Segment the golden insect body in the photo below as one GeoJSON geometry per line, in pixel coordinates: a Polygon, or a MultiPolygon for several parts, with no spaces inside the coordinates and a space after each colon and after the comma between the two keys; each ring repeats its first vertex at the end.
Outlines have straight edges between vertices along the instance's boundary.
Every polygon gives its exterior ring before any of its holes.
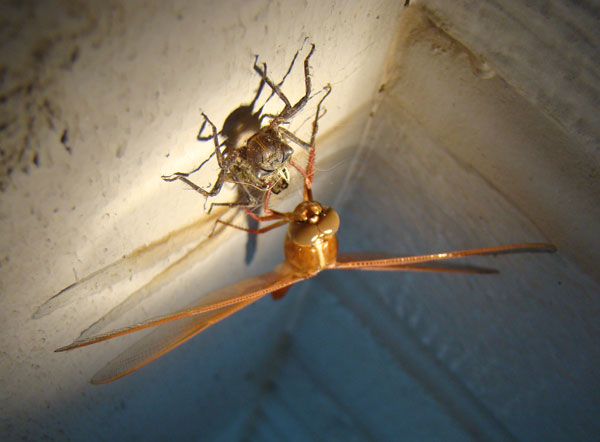
{"type": "MultiPolygon", "coordinates": [[[[268,215],[260,218],[261,221],[276,221],[258,230],[252,230],[235,226],[223,221],[217,221],[251,233],[259,234],[287,224],[288,230],[284,243],[285,261],[267,273],[247,279],[223,288],[208,295],[211,299],[222,299],[215,303],[198,302],[185,309],[94,337],[77,340],[71,344],[55,351],[64,351],[85,346],[152,327],[157,328],[109,363],[92,378],[91,383],[98,384],[113,381],[137,369],[171,350],[207,328],[270,293],[276,298],[282,296],[293,284],[312,277],[325,270],[341,269],[391,271],[419,271],[484,274],[498,272],[491,269],[465,265],[441,266],[436,262],[471,256],[492,255],[525,252],[553,252],[557,249],[552,244],[540,243],[530,243],[403,257],[392,257],[379,253],[360,253],[338,254],[338,243],[336,235],[340,222],[339,215],[332,209],[312,200],[312,184],[314,172],[315,146],[313,142],[305,172],[304,199],[293,212],[284,213],[270,210],[268,215]]],[[[313,123],[313,132],[316,132],[321,104],[327,95],[325,95],[318,104],[313,123]]]]}

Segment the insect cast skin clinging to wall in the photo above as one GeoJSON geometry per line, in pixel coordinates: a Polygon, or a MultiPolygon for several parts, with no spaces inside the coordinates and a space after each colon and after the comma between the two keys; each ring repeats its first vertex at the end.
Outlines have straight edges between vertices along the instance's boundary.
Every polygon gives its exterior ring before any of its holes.
{"type": "MultiPolygon", "coordinates": [[[[209,214],[214,206],[219,206],[255,208],[263,204],[267,211],[269,197],[271,193],[277,194],[286,189],[289,183],[289,166],[294,167],[302,173],[302,169],[292,161],[293,149],[290,142],[308,151],[314,141],[305,141],[284,127],[302,110],[311,98],[312,85],[309,61],[315,50],[315,45],[311,43],[311,48],[304,60],[304,94],[293,106],[281,88],[292,69],[298,55],[298,50],[294,56],[287,72],[279,83],[275,84],[268,75],[266,62],[259,66],[257,55],[253,67],[261,79],[256,95],[250,104],[235,109],[226,119],[220,132],[206,114],[202,112],[203,122],[196,139],[203,141],[213,140],[214,150],[211,156],[190,172],[179,172],[161,177],[166,181],[181,181],[205,197],[213,197],[219,194],[225,182],[234,183],[239,191],[237,201],[210,203],[209,214]],[[220,169],[216,181],[210,190],[205,190],[190,180],[189,176],[202,168],[215,155],[220,169]],[[277,114],[263,113],[264,107],[275,94],[284,105],[283,109],[277,114]],[[258,110],[253,111],[265,84],[270,88],[271,94],[258,110]],[[205,137],[204,132],[207,125],[210,129],[210,134],[205,137]],[[263,120],[270,120],[265,125],[263,120]]],[[[249,210],[249,215],[253,217],[253,212],[249,210]]]]}

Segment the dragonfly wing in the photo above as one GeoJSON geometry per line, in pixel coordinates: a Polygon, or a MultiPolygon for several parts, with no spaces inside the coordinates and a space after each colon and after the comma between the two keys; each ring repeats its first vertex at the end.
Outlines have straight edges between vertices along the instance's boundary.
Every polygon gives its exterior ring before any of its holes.
{"type": "Polygon", "coordinates": [[[240,281],[205,295],[200,300],[195,302],[186,308],[172,313],[160,316],[106,333],[84,338],[79,338],[69,345],[56,349],[55,352],[66,351],[100,342],[180,319],[198,315],[217,310],[252,299],[257,299],[273,291],[277,291],[307,277],[299,274],[286,263],[282,263],[270,272],[240,281]]]}
{"type": "Polygon", "coordinates": [[[101,384],[110,382],[120,378],[132,372],[165,354],[193,337],[207,328],[259,299],[258,297],[218,310],[181,319],[158,326],[150,333],[135,343],[105,366],[93,376],[90,382],[94,384],[101,384]]]}
{"type": "Polygon", "coordinates": [[[375,271],[395,271],[418,272],[447,273],[478,274],[485,274],[498,273],[498,270],[466,264],[452,264],[428,263],[408,265],[397,264],[385,265],[369,265],[372,259],[379,261],[389,259],[391,255],[374,253],[346,253],[338,255],[337,264],[340,265],[333,268],[375,271]],[[363,267],[358,263],[366,263],[363,267]]]}
{"type": "Polygon", "coordinates": [[[202,245],[203,256],[218,245],[217,236],[207,239],[197,240],[206,237],[207,231],[212,224],[208,221],[217,219],[224,213],[222,211],[214,212],[209,219],[203,218],[189,225],[172,232],[160,239],[137,249],[112,263],[92,273],[63,289],[39,306],[33,314],[32,319],[38,319],[66,306],[77,302],[89,301],[90,297],[127,279],[133,274],[154,268],[154,267],[165,268],[167,259],[178,262],[181,258],[202,245]],[[179,250],[182,254],[174,254],[173,250],[179,250]]]}
{"type": "Polygon", "coordinates": [[[350,254],[342,254],[338,255],[336,265],[332,268],[347,269],[360,269],[364,270],[369,269],[376,270],[380,268],[383,270],[402,270],[409,267],[417,269],[425,264],[452,259],[477,256],[522,253],[545,252],[550,253],[556,251],[556,247],[551,244],[543,243],[523,243],[519,244],[485,248],[464,250],[422,255],[399,257],[391,257],[385,254],[370,253],[350,254]]]}
{"type": "Polygon", "coordinates": [[[223,288],[204,296],[200,302],[196,302],[185,309],[104,334],[89,338],[77,340],[69,345],[55,351],[65,351],[99,342],[148,328],[158,326],[155,331],[144,337],[111,362],[93,378],[92,383],[105,383],[125,375],[159,357],[207,328],[271,292],[286,287],[306,278],[306,276],[299,274],[284,262],[270,272],[247,279],[223,288]],[[219,301],[207,303],[206,298],[219,301]]]}

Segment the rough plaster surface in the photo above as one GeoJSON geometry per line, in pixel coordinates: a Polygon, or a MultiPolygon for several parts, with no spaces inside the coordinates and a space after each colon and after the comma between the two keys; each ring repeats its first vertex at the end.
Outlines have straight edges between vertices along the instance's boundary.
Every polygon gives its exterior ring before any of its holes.
{"type": "MultiPolygon", "coordinates": [[[[0,410],[2,439],[132,439],[309,440],[321,437],[354,440],[429,440],[592,439],[598,432],[597,315],[600,289],[587,274],[594,274],[593,248],[597,212],[586,210],[596,197],[594,98],[594,46],[560,38],[573,24],[592,42],[593,5],[581,4],[566,10],[555,1],[544,11],[514,3],[420,1],[401,13],[401,3],[293,2],[135,2],[34,2],[2,5],[8,31],[3,36],[2,158],[15,162],[1,198],[2,220],[0,410]],[[101,388],[86,384],[93,373],[135,339],[64,354],[52,353],[134,292],[134,308],[115,318],[124,324],[175,308],[200,294],[268,268],[280,259],[281,231],[260,238],[254,263],[245,267],[241,253],[246,235],[223,231],[212,242],[203,241],[211,222],[198,195],[158,179],[163,174],[194,167],[211,148],[195,141],[202,108],[218,125],[238,105],[249,102],[258,83],[250,68],[256,53],[279,78],[306,35],[318,45],[313,61],[315,89],[330,81],[334,87],[322,125],[316,196],[341,208],[343,249],[417,253],[535,240],[556,241],[566,254],[488,258],[478,263],[499,268],[503,274],[487,277],[332,273],[293,289],[282,302],[261,301],[137,373],[101,388]],[[31,316],[52,294],[98,270],[69,302],[34,321],[31,316]],[[547,67],[526,56],[554,46],[571,54],[567,62],[546,55],[547,67]],[[200,248],[168,273],[159,273],[198,243],[200,248]],[[568,66],[586,66],[581,76],[568,75],[568,66]],[[551,134],[551,150],[535,150],[551,134]],[[144,285],[156,274],[164,275],[156,286],[144,285]],[[552,218],[562,203],[570,210],[552,218]],[[415,8],[426,5],[428,21],[415,8]],[[589,171],[576,180],[579,166],[589,171]]],[[[302,94],[302,78],[296,73],[285,82],[291,96],[302,94]]],[[[297,191],[275,203],[293,207],[297,191]]],[[[198,179],[207,186],[213,179],[214,166],[198,179]]]]}
{"type": "MultiPolygon", "coordinates": [[[[141,437],[154,421],[157,438],[195,433],[202,424],[203,435],[221,433],[261,386],[254,374],[285,323],[278,319],[270,331],[265,309],[229,337],[244,334],[253,345],[236,338],[223,341],[247,350],[209,350],[229,357],[187,371],[187,380],[172,371],[163,387],[180,382],[189,393],[191,383],[207,384],[210,391],[190,395],[188,403],[176,394],[161,403],[162,389],[146,397],[144,384],[93,390],[86,381],[126,343],[68,355],[53,354],[52,350],[69,341],[180,256],[186,238],[143,255],[142,264],[130,258],[170,234],[199,220],[186,234],[198,233],[202,242],[214,219],[204,214],[203,199],[179,185],[161,182],[160,175],[193,168],[213,149],[196,141],[202,109],[219,125],[233,109],[251,100],[259,81],[252,69],[255,54],[269,64],[269,73],[279,79],[307,36],[318,48],[311,62],[315,91],[330,81],[335,91],[327,102],[328,116],[321,123],[323,135],[352,116],[358,124],[344,122],[343,142],[327,153],[334,163],[318,167],[337,168],[330,176],[339,182],[348,169],[335,165],[347,163],[339,148],[356,148],[373,94],[378,85],[400,7],[395,1],[375,4],[327,2],[298,5],[294,2],[55,2],[3,3],[3,19],[8,23],[3,41],[3,156],[6,160],[1,209],[2,267],[2,434],[9,438],[55,438],[106,437],[106,428],[93,422],[112,422],[112,431],[124,438],[141,437]],[[89,290],[37,320],[30,319],[36,308],[58,291],[100,269],[100,278],[91,280],[89,290]],[[177,407],[187,410],[162,422],[149,416],[154,413],[169,417],[177,407]],[[196,402],[202,407],[205,425],[198,422],[196,402]],[[230,356],[237,353],[243,359],[236,362],[230,356]],[[258,328],[269,334],[261,339],[258,328]],[[143,405],[156,403],[150,411],[143,405]]],[[[241,250],[246,237],[225,231],[216,255],[208,248],[198,250],[192,280],[181,278],[149,300],[121,320],[136,320],[173,307],[191,297],[266,269],[281,258],[281,234],[259,239],[259,252],[252,267],[245,267],[241,250]]],[[[285,92],[293,99],[304,93],[301,73],[297,68],[286,82],[285,92]]],[[[216,170],[214,163],[197,179],[203,186],[213,182],[216,170]]],[[[335,186],[322,196],[335,195],[335,186]]]]}

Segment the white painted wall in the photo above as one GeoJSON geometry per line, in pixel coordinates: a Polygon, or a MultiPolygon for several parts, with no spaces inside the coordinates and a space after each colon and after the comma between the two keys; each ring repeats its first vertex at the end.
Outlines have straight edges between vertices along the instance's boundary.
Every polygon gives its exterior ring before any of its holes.
{"type": "MultiPolygon", "coordinates": [[[[318,47],[311,63],[315,90],[330,82],[335,91],[327,102],[328,116],[321,122],[323,134],[353,115],[360,124],[341,133],[353,141],[337,147],[354,147],[361,134],[368,108],[383,72],[383,63],[396,29],[400,4],[390,1],[373,4],[358,2],[185,2],[56,2],[3,5],[3,15],[11,24],[4,37],[4,90],[11,95],[3,109],[8,124],[2,143],[6,151],[28,146],[20,161],[15,160],[2,197],[2,353],[4,434],[39,439],[42,435],[101,438],[109,431],[127,439],[144,433],[174,437],[185,432],[180,420],[192,415],[191,428],[218,435],[256,395],[261,384],[246,373],[256,372],[285,323],[268,319],[268,310],[259,309],[255,320],[220,341],[230,347],[209,353],[227,355],[199,368],[196,355],[186,381],[174,372],[166,371],[165,385],[176,382],[181,392],[191,392],[189,381],[209,386],[195,397],[188,408],[179,396],[160,391],[146,395],[147,387],[122,384],[97,390],[86,384],[90,376],[128,343],[64,355],[51,350],[69,342],[179,256],[179,245],[153,251],[136,260],[119,258],[198,220],[207,220],[183,239],[204,240],[215,219],[204,214],[204,199],[176,184],[166,184],[159,176],[195,167],[213,148],[195,141],[203,109],[218,125],[235,108],[250,101],[260,80],[251,68],[257,53],[275,78],[280,78],[306,37],[318,47]],[[61,289],[99,269],[101,273],[72,297],[70,303],[37,320],[30,320],[37,307],[61,289]],[[177,417],[157,419],[180,407],[188,409],[177,417]],[[115,406],[130,410],[119,417],[111,416],[115,406]],[[113,421],[112,429],[91,423],[113,421]],[[232,336],[241,333],[248,343],[232,336]]],[[[247,236],[230,231],[218,237],[219,251],[214,253],[209,245],[193,255],[196,267],[190,275],[149,299],[122,321],[139,320],[154,312],[163,312],[207,291],[261,271],[281,259],[281,233],[259,240],[260,253],[251,267],[244,266],[243,245],[247,236]]],[[[290,98],[300,98],[304,88],[300,68],[285,83],[290,98]]],[[[216,176],[214,166],[199,181],[206,186],[216,176]]],[[[339,165],[337,173],[344,174],[347,168],[339,165]]]]}

